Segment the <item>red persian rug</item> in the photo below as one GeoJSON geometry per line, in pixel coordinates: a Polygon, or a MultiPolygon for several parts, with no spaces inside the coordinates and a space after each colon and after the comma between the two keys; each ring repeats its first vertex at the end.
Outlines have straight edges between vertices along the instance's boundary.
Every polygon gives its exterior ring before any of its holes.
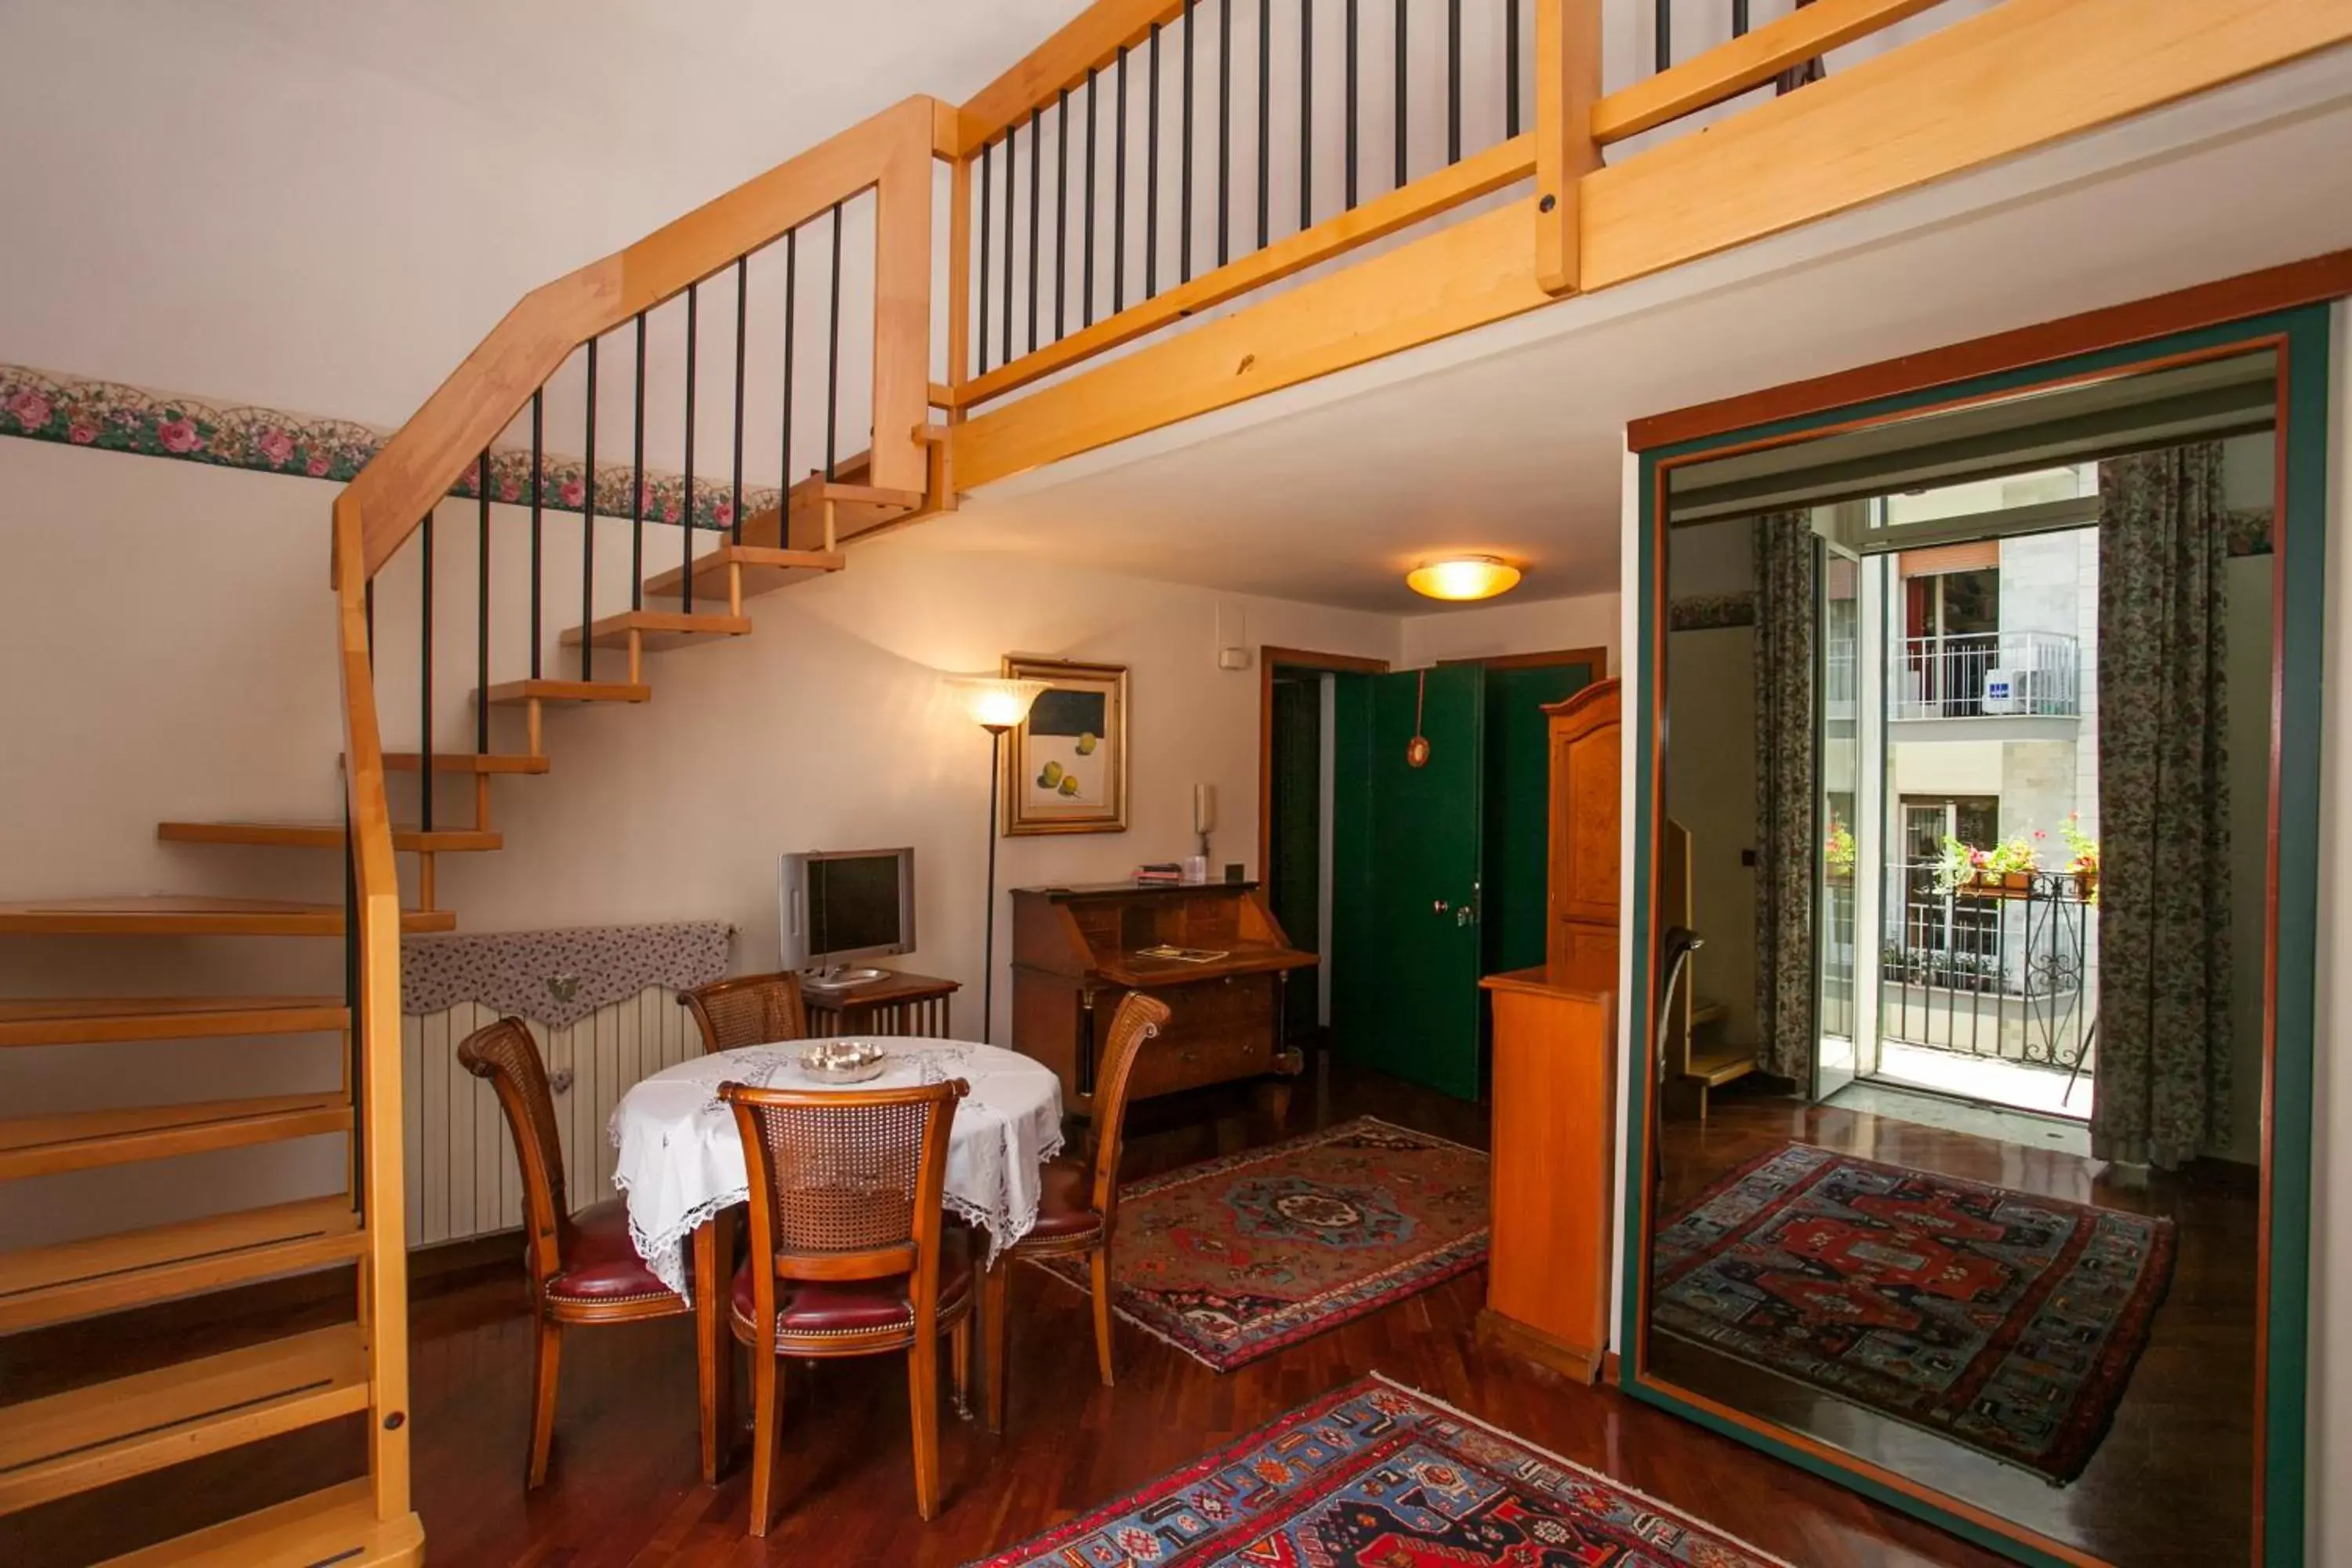
{"type": "Polygon", "coordinates": [[[1784,1568],[1786,1564],[1624,1487],[1377,1375],[1353,1384],[1093,1511],[966,1568],[1784,1568]]]}
{"type": "MultiPolygon", "coordinates": [[[[1488,1252],[1488,1161],[1483,1152],[1363,1117],[1314,1134],[1181,1169],[1122,1187],[1112,1259],[1115,1310],[1122,1316],[1221,1373],[1237,1367],[1484,1264],[1488,1252]]],[[[1082,1290],[1087,1284],[1083,1260],[1041,1259],[1036,1264],[1082,1290]]]]}
{"type": "Polygon", "coordinates": [[[2107,1430],[2170,1279],[2177,1237],[2170,1219],[2123,1213],[1921,1172],[1792,1142],[1732,1173],[1657,1236],[1652,1316],[1655,1328],[1940,1435],[2062,1484],[2079,1475],[2107,1430]]]}

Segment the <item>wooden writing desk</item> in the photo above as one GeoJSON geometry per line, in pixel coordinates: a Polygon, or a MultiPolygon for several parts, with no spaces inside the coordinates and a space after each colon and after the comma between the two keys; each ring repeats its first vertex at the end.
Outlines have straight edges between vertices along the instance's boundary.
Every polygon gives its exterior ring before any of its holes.
{"type": "Polygon", "coordinates": [[[1013,890],[1013,1030],[1014,1047],[1054,1068],[1062,1079],[1066,1111],[1091,1118],[1099,1048],[1108,1037],[1109,1017],[1129,990],[1147,990],[1171,1007],[1171,1018],[1144,1047],[1131,1081],[1131,1100],[1227,1081],[1258,1079],[1267,1084],[1266,1110],[1277,1118],[1286,1110],[1288,1079],[1300,1070],[1301,1058],[1282,1040],[1284,985],[1290,971],[1317,963],[1315,955],[1292,948],[1252,882],[1177,886],[1121,883],[1022,889],[1013,890]],[[1216,951],[1223,956],[1202,963],[1145,956],[1139,950],[1164,944],[1216,951]]]}

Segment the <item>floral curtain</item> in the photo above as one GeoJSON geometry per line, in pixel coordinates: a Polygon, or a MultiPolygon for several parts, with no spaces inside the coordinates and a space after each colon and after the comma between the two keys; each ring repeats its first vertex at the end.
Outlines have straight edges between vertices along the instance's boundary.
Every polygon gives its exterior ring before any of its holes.
{"type": "Polygon", "coordinates": [[[1820,845],[1817,834],[1816,683],[1817,592],[1822,548],[1805,512],[1759,516],[1752,528],[1755,567],[1756,795],[1759,849],[1756,871],[1759,1061],[1766,1071],[1806,1084],[1811,1077],[1815,1048],[1815,911],[1820,845]]]}
{"type": "Polygon", "coordinates": [[[2222,499],[2221,445],[2202,443],[2102,463],[2099,537],[2098,762],[2101,837],[2099,1005],[2092,1152],[2102,1159],[2177,1167],[2227,1131],[2231,1089],[2230,798],[2227,777],[2226,572],[2230,530],[2222,499]]]}

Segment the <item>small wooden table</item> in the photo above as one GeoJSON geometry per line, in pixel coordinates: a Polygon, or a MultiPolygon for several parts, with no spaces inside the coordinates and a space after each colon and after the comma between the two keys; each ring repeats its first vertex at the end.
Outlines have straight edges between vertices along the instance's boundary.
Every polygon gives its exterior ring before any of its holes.
{"type": "Polygon", "coordinates": [[[803,1002],[812,1037],[844,1035],[950,1038],[951,995],[961,988],[957,981],[896,971],[878,980],[838,991],[823,991],[803,985],[803,1002]]]}

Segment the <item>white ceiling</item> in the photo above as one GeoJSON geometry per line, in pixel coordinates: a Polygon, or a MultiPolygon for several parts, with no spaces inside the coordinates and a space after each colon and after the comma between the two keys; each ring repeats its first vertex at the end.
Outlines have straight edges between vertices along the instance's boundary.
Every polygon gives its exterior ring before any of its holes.
{"type": "Polygon", "coordinates": [[[1617,589],[1623,430],[1629,420],[2344,247],[2352,237],[2352,51],[2339,51],[2170,110],[1823,224],[1187,423],[988,489],[956,513],[920,525],[947,548],[1034,553],[1153,578],[1368,610],[1414,613],[1436,608],[1402,587],[1402,574],[1422,557],[1463,550],[1503,554],[1528,566],[1520,597],[1551,597],[1617,589]]]}

